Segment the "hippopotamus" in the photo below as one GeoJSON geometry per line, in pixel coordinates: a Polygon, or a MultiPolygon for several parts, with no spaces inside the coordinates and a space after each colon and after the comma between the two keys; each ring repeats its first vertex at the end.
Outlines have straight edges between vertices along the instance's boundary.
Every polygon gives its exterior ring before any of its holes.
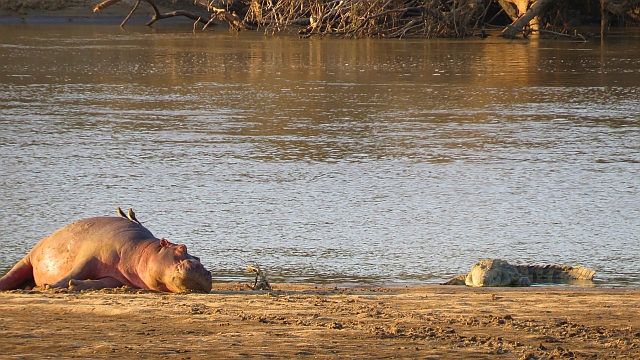
{"type": "Polygon", "coordinates": [[[28,254],[0,279],[0,290],[20,289],[29,286],[47,286],[53,288],[68,288],[72,290],[98,289],[125,286],[163,292],[210,291],[212,286],[212,275],[201,263],[199,258],[188,254],[186,246],[174,244],[163,238],[158,239],[146,228],[139,223],[120,217],[95,217],[77,221],[58,230],[38,242],[28,254]]]}

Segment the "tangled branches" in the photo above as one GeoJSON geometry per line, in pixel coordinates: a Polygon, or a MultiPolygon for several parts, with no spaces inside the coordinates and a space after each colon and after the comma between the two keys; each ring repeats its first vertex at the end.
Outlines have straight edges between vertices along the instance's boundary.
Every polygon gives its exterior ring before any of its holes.
{"type": "Polygon", "coordinates": [[[298,31],[303,37],[333,35],[349,38],[370,37],[387,37],[392,38],[415,37],[427,38],[440,37],[462,37],[478,14],[484,10],[481,0],[368,0],[252,0],[245,22],[252,23],[271,32],[276,32],[295,25],[303,27],[298,31]]]}
{"type": "MultiPolygon", "coordinates": [[[[570,3],[566,0],[561,1],[543,0],[333,0],[190,0],[191,4],[204,7],[209,15],[200,16],[193,12],[181,10],[165,13],[160,12],[155,2],[168,2],[175,3],[179,0],[135,0],[135,5],[120,26],[126,23],[141,2],[146,2],[152,7],[154,15],[147,25],[151,25],[158,20],[178,16],[182,16],[195,20],[194,31],[199,23],[205,24],[203,30],[218,20],[225,22],[235,31],[257,29],[270,33],[286,31],[296,31],[303,37],[332,35],[347,38],[379,37],[400,38],[464,37],[491,12],[495,13],[488,23],[505,11],[513,22],[503,30],[502,37],[512,38],[518,33],[528,34],[532,31],[558,33],[548,29],[563,28],[563,34],[570,23],[567,17],[570,3]],[[537,30],[525,29],[536,16],[546,25],[537,30]],[[523,2],[527,7],[521,9],[523,2]],[[496,14],[496,7],[501,8],[496,14]]],[[[592,0],[601,4],[601,31],[603,35],[612,14],[637,22],[640,17],[640,0],[592,0]]],[[[93,9],[99,11],[123,0],[104,0],[93,9]]],[[[473,34],[484,38],[487,34],[483,29],[481,34],[473,34]]]]}

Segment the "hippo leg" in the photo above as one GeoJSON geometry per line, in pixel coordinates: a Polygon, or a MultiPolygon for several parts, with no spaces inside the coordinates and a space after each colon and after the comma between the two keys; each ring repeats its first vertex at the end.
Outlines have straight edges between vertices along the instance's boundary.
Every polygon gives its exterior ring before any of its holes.
{"type": "Polygon", "coordinates": [[[21,260],[4,276],[0,280],[0,290],[9,290],[23,288],[27,286],[34,286],[35,284],[33,274],[33,267],[27,259],[26,257],[21,260]]]}
{"type": "Polygon", "coordinates": [[[83,290],[92,289],[96,290],[106,288],[114,288],[119,287],[124,285],[123,283],[113,278],[109,277],[105,277],[100,279],[94,280],[79,280],[73,279],[69,280],[68,285],[69,289],[74,291],[78,291],[83,290]]]}
{"type": "Polygon", "coordinates": [[[48,284],[44,284],[45,288],[69,288],[71,281],[83,281],[74,279],[91,279],[94,275],[94,271],[97,266],[96,261],[92,259],[93,260],[83,261],[75,264],[71,271],[70,271],[61,279],[54,283],[48,284]]]}

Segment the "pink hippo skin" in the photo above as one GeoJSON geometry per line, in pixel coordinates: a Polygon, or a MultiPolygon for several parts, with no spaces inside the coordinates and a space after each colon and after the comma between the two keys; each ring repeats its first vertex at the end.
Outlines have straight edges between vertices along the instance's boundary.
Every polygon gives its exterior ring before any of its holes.
{"type": "Polygon", "coordinates": [[[32,250],[5,275],[0,280],[0,290],[17,289],[35,285],[47,285],[53,288],[68,288],[74,290],[111,288],[126,285],[130,287],[166,292],[183,292],[192,290],[210,292],[212,284],[211,273],[204,268],[198,258],[188,254],[186,246],[173,244],[164,239],[155,238],[151,232],[140,224],[118,217],[96,217],[77,221],[58,230],[35,245],[32,250]]]}

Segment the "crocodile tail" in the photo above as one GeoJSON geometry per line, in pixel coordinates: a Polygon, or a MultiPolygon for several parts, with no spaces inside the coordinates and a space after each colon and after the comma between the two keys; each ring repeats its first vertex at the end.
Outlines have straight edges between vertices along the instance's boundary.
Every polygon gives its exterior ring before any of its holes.
{"type": "Polygon", "coordinates": [[[592,280],[595,274],[595,271],[587,268],[579,267],[581,266],[576,266],[569,270],[569,275],[575,279],[584,280],[592,280]]]}
{"type": "Polygon", "coordinates": [[[532,282],[536,283],[545,282],[563,281],[568,280],[592,280],[595,273],[593,270],[577,266],[576,267],[557,265],[518,265],[517,268],[522,274],[530,278],[532,282]]]}
{"type": "Polygon", "coordinates": [[[462,274],[464,275],[461,275],[454,277],[443,283],[440,285],[466,285],[465,280],[467,276],[467,274],[462,274]]]}

